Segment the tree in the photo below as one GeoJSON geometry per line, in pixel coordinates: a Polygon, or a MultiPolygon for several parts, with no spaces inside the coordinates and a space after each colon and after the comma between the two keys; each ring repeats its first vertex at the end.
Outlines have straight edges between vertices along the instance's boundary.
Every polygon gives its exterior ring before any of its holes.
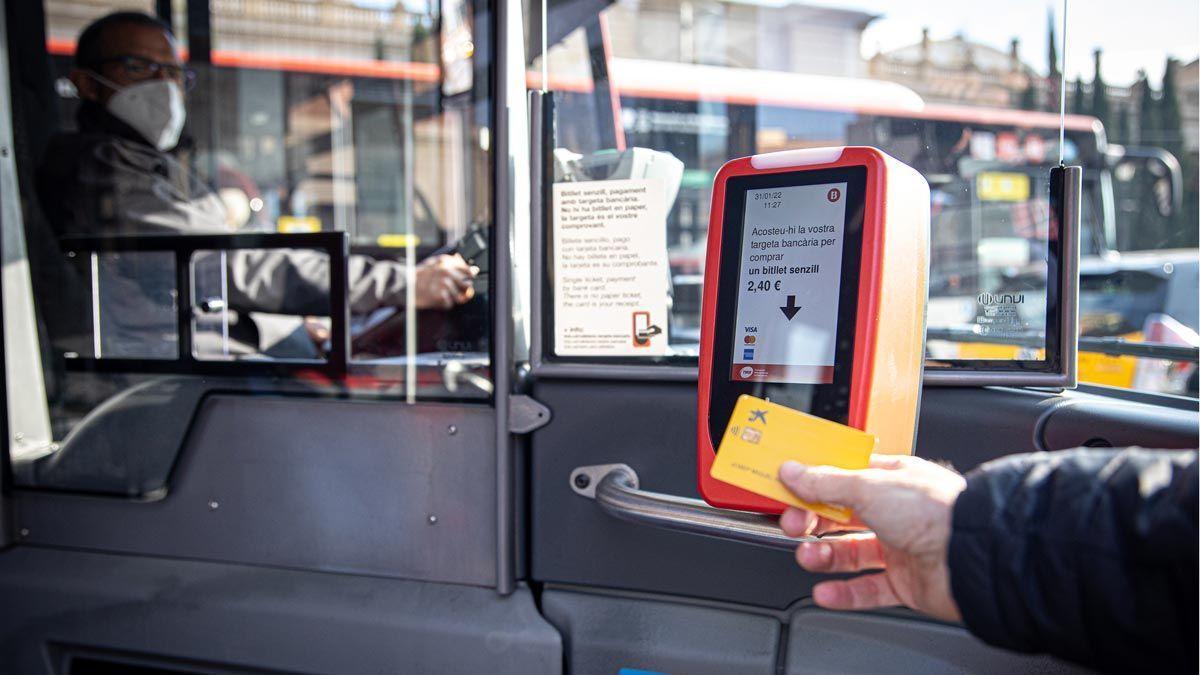
{"type": "Polygon", "coordinates": [[[1134,85],[1139,90],[1138,115],[1138,142],[1143,145],[1155,145],[1158,141],[1158,132],[1159,116],[1153,90],[1144,71],[1140,71],[1138,82],[1134,85]]]}
{"type": "Polygon", "coordinates": [[[1098,48],[1093,51],[1094,61],[1094,77],[1092,85],[1091,108],[1090,113],[1098,119],[1107,128],[1110,121],[1110,110],[1107,87],[1102,77],[1101,70],[1101,62],[1102,50],[1098,48]]]}
{"type": "Polygon", "coordinates": [[[1188,152],[1183,142],[1183,127],[1176,83],[1178,63],[1175,59],[1168,57],[1164,69],[1161,95],[1157,104],[1158,136],[1158,145],[1174,155],[1181,163],[1183,178],[1182,209],[1173,216],[1170,245],[1176,247],[1189,247],[1195,245],[1197,234],[1197,216],[1196,205],[1200,197],[1197,193],[1198,174],[1197,158],[1195,152],[1188,152]]]}
{"type": "Polygon", "coordinates": [[[1077,77],[1074,83],[1074,91],[1069,112],[1076,114],[1088,114],[1085,96],[1081,78],[1077,77]]]}
{"type": "Polygon", "coordinates": [[[1026,110],[1039,110],[1037,86],[1036,88],[1035,77],[1030,75],[1027,86],[1023,91],[1019,103],[1019,108],[1026,110]]]}
{"type": "Polygon", "coordinates": [[[1128,144],[1133,141],[1131,113],[1130,106],[1120,106],[1117,119],[1117,126],[1113,133],[1112,140],[1117,143],[1128,144]]]}
{"type": "Polygon", "coordinates": [[[1160,99],[1158,103],[1158,129],[1160,136],[1159,145],[1173,154],[1178,158],[1182,158],[1184,151],[1182,122],[1175,81],[1178,62],[1168,56],[1164,70],[1160,99]]]}
{"type": "Polygon", "coordinates": [[[1047,80],[1045,109],[1051,111],[1057,110],[1059,106],[1061,89],[1064,85],[1059,67],[1055,26],[1054,14],[1052,9],[1048,9],[1048,49],[1047,53],[1048,63],[1048,75],[1047,80]]]}

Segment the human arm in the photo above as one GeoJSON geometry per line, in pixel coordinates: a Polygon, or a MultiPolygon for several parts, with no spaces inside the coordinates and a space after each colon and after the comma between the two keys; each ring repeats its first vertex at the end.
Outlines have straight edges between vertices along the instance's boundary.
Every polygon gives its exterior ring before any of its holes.
{"type": "Polygon", "coordinates": [[[968,485],[956,504],[948,554],[952,591],[972,632],[990,644],[1020,651],[1051,653],[1105,670],[1137,670],[1154,663],[1197,672],[1197,457],[1195,452],[1082,450],[1036,455],[1022,455],[990,463],[968,477],[968,485]]]}
{"type": "MultiPolygon", "coordinates": [[[[47,187],[41,198],[58,235],[230,234],[223,204],[204,182],[174,157],[135,142],[109,136],[72,134],[59,137],[39,172],[39,185],[47,187]]],[[[319,251],[303,249],[241,249],[228,252],[228,304],[238,310],[299,315],[324,315],[329,313],[330,258],[319,251]]],[[[385,306],[402,306],[407,300],[408,267],[402,262],[352,255],[347,258],[347,299],[353,312],[366,313],[385,306]]],[[[416,308],[448,309],[471,299],[475,270],[457,255],[435,255],[420,262],[414,269],[416,308]]],[[[209,278],[196,289],[205,295],[219,294],[219,267],[213,266],[214,254],[204,254],[196,262],[198,275],[209,278]]]]}
{"type": "MultiPolygon", "coordinates": [[[[802,499],[842,503],[854,509],[861,526],[874,530],[851,539],[800,545],[796,557],[807,570],[821,572],[883,571],[847,580],[824,581],[813,588],[816,604],[836,609],[858,609],[903,604],[946,620],[961,618],[972,631],[987,642],[1019,651],[1046,652],[1103,669],[1141,668],[1159,663],[1195,671],[1197,589],[1196,452],[1080,450],[1009,457],[983,465],[964,480],[949,470],[917,458],[877,458],[870,470],[858,471],[784,465],[780,478],[802,499]]],[[[839,527],[799,509],[788,509],[780,522],[790,535],[830,531],[839,527]]]]}
{"type": "MultiPolygon", "coordinates": [[[[238,309],[297,315],[322,315],[329,313],[329,258],[316,251],[293,249],[255,249],[234,251],[230,263],[230,305],[238,309]]],[[[353,313],[364,314],[386,306],[402,306],[406,302],[408,277],[405,263],[352,255],[347,260],[348,286],[348,302],[353,313]]],[[[474,294],[470,283],[476,272],[457,255],[436,255],[421,261],[414,270],[416,308],[421,309],[449,309],[470,300],[474,294]]]]}

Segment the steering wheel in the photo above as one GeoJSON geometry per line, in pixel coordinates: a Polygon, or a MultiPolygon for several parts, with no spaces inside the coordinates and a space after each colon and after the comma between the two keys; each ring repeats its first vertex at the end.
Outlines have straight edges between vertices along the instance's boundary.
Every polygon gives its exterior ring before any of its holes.
{"type": "MultiPolygon", "coordinates": [[[[481,271],[472,282],[476,295],[466,303],[448,310],[425,309],[416,311],[418,329],[416,351],[420,353],[444,352],[487,352],[489,347],[488,338],[490,326],[487,295],[489,267],[489,228],[487,223],[477,223],[468,229],[467,233],[452,245],[438,250],[434,254],[457,254],[481,271]]],[[[407,312],[398,308],[389,316],[351,338],[351,353],[354,358],[382,358],[407,354],[405,343],[407,312]]]]}

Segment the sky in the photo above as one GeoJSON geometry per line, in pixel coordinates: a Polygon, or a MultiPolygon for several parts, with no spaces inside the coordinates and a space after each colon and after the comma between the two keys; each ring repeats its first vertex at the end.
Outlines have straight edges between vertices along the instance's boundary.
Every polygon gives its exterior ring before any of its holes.
{"type": "MultiPolygon", "coordinates": [[[[1093,79],[1092,52],[1095,47],[1104,48],[1102,73],[1107,84],[1130,85],[1143,68],[1157,85],[1168,54],[1188,63],[1200,53],[1200,2],[1192,0],[1068,0],[1066,72],[1069,79],[1081,74],[1085,82],[1093,79]]],[[[880,48],[887,50],[919,42],[922,27],[929,27],[933,39],[947,39],[962,31],[968,38],[1007,51],[1011,38],[1019,38],[1021,59],[1042,72],[1047,70],[1046,31],[1048,11],[1054,10],[1060,41],[1063,0],[801,0],[806,4],[853,9],[881,15],[863,33],[863,55],[868,58],[880,48]]]]}

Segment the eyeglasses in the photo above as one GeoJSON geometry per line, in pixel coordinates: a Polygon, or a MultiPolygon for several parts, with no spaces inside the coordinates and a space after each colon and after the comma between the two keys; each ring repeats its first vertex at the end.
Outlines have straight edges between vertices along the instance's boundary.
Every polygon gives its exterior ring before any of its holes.
{"type": "Polygon", "coordinates": [[[97,66],[109,63],[119,63],[130,78],[136,81],[141,81],[159,78],[164,76],[181,83],[185,90],[190,90],[196,83],[196,72],[187,67],[170,63],[162,63],[140,57],[127,55],[108,58],[97,62],[97,66]]]}

